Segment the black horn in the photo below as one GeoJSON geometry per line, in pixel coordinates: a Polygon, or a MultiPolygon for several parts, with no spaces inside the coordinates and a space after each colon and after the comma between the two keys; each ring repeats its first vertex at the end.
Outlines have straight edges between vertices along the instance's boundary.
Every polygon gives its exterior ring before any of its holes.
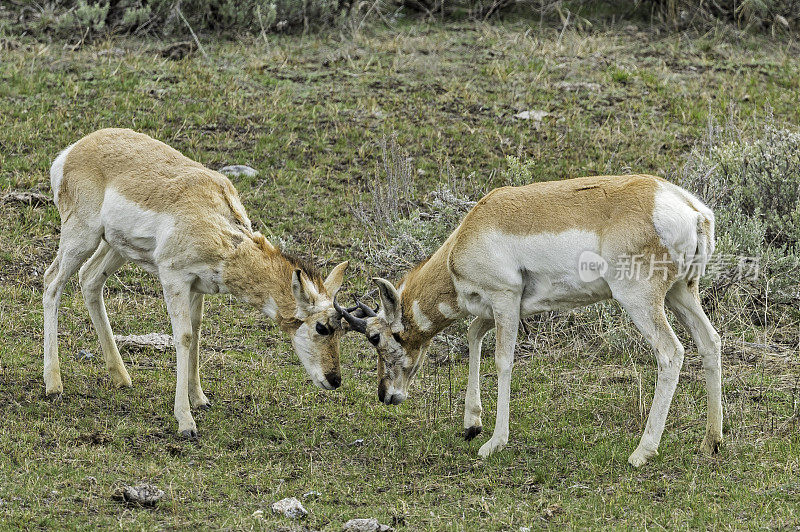
{"type": "Polygon", "coordinates": [[[335,309],[347,322],[352,330],[365,334],[366,334],[366,320],[364,319],[353,316],[348,310],[341,307],[338,303],[335,295],[333,299],[333,304],[335,309]]]}
{"type": "Polygon", "coordinates": [[[357,308],[360,309],[365,316],[373,317],[377,317],[377,311],[379,307],[377,305],[374,310],[369,307],[358,299],[354,298],[357,308]]]}

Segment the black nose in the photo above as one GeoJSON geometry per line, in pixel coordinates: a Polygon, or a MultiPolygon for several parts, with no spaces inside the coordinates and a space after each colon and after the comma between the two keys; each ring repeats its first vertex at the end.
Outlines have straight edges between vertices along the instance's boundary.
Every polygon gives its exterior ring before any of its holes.
{"type": "Polygon", "coordinates": [[[331,372],[327,374],[326,373],[325,377],[328,382],[334,389],[339,387],[341,384],[341,375],[335,372],[331,372]]]}

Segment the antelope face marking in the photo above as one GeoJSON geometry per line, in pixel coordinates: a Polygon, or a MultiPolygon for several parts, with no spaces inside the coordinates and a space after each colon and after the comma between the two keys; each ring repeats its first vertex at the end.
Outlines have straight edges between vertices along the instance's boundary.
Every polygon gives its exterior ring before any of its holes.
{"type": "Polygon", "coordinates": [[[428,346],[428,342],[421,344],[412,340],[412,336],[404,331],[400,294],[395,289],[393,285],[385,280],[377,278],[373,280],[378,285],[382,309],[378,312],[360,303],[351,309],[343,309],[334,301],[335,308],[339,312],[350,329],[363,333],[378,352],[378,397],[382,403],[396,405],[401,403],[408,397],[408,386],[420,367],[428,346]]]}
{"type": "Polygon", "coordinates": [[[392,333],[391,328],[385,318],[380,316],[367,319],[366,335],[368,340],[376,349],[378,353],[378,397],[380,401],[388,405],[397,405],[403,402],[408,396],[408,388],[423,362],[427,346],[414,346],[404,339],[402,333],[392,333]]]}
{"type": "Polygon", "coordinates": [[[309,376],[318,387],[328,390],[338,388],[341,384],[340,357],[340,340],[343,333],[340,323],[340,318],[330,302],[328,307],[307,316],[292,337],[292,344],[309,376]]]}
{"type": "Polygon", "coordinates": [[[321,284],[314,283],[304,272],[297,268],[292,276],[292,288],[296,305],[295,317],[302,322],[292,336],[292,344],[309,376],[318,387],[328,390],[338,388],[341,383],[340,356],[340,341],[343,331],[341,324],[341,315],[335,307],[333,299],[341,286],[344,272],[348,265],[346,261],[337,266],[321,284]]]}

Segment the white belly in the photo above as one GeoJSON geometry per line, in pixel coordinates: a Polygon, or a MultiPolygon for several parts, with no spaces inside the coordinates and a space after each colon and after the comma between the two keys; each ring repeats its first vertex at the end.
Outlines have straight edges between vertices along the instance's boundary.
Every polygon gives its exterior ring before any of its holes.
{"type": "Polygon", "coordinates": [[[107,189],[101,211],[101,221],[104,227],[105,239],[112,248],[129,260],[139,265],[152,274],[157,274],[155,255],[159,245],[166,237],[164,230],[172,225],[169,215],[146,210],[125,198],[112,189],[107,189]]]}
{"type": "Polygon", "coordinates": [[[480,243],[473,247],[469,267],[459,269],[465,274],[454,280],[459,296],[459,304],[472,314],[488,318],[492,316],[492,303],[500,294],[511,292],[519,296],[521,316],[552,310],[560,310],[584,306],[611,297],[609,286],[602,278],[583,280],[579,274],[579,265],[583,252],[599,253],[599,242],[597,234],[587,231],[571,230],[557,234],[548,233],[526,236],[510,235],[497,232],[488,232],[480,243]]]}

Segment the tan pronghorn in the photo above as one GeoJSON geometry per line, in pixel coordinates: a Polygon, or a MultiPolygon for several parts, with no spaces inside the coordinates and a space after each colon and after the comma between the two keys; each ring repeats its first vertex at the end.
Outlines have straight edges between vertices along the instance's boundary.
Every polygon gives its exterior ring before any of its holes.
{"type": "Polygon", "coordinates": [[[487,332],[496,327],[496,364],[498,372],[498,409],[494,434],[478,451],[482,457],[502,448],[508,441],[511,373],[519,319],[539,312],[579,307],[610,298],[616,298],[657,353],[658,375],[654,398],[641,442],[628,461],[638,467],[656,454],[684,356],[684,350],[666,319],[664,301],[691,333],[703,360],[708,398],[708,423],[702,451],[715,452],[722,440],[720,339],[700,305],[697,282],[714,248],[714,214],[690,193],[657,177],[635,175],[590,177],[496,189],[479,201],[437,252],[406,275],[397,288],[387,281],[376,277],[382,309],[376,314],[363,304],[358,313],[343,312],[351,328],[363,332],[378,351],[378,398],[387,404],[398,404],[406,399],[408,386],[421,365],[432,337],[457,319],[469,315],[475,316],[468,330],[469,372],[464,421],[465,437],[469,440],[482,431],[479,377],[481,342],[487,332]]]}
{"type": "Polygon", "coordinates": [[[226,177],[186,157],[174,149],[146,135],[126,129],[104,129],[88,135],[61,152],[51,166],[51,184],[61,219],[60,245],[55,259],[44,275],[44,377],[47,395],[62,393],[57,337],[59,303],[66,281],[80,268],[80,286],[93,324],[99,338],[107,367],[116,385],[131,386],[131,380],[115,344],[101,293],[106,279],[129,260],[160,279],[170,318],[177,352],[177,381],[174,410],[182,436],[196,437],[196,425],[191,414],[189,399],[194,407],[206,407],[210,404],[200,386],[198,357],[204,294],[228,293],[260,309],[266,315],[277,320],[282,330],[290,335],[295,350],[315,385],[329,390],[340,386],[339,341],[342,333],[341,320],[331,301],[341,285],[348,262],[338,264],[324,281],[313,269],[284,254],[254,230],[234,187],[226,177]]]}

